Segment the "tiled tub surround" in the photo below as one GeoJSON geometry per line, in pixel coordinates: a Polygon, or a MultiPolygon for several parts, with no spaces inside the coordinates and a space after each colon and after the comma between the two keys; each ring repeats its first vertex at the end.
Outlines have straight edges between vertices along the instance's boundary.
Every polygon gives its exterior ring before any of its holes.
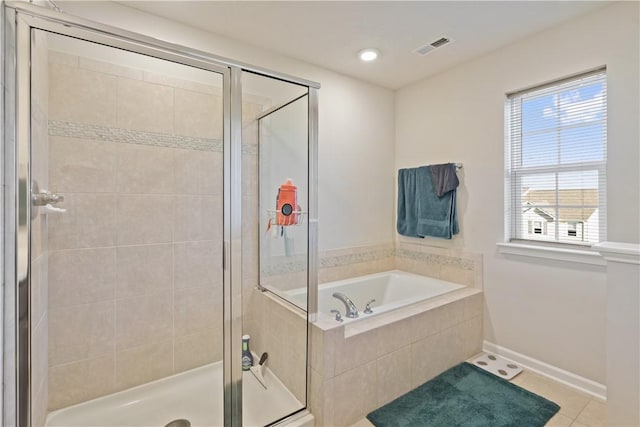
{"type": "MultiPolygon", "coordinates": [[[[222,356],[222,269],[220,264],[222,241],[222,103],[220,88],[50,51],[49,92],[50,190],[64,196],[67,213],[49,217],[49,410],[57,409],[220,360],[222,356]]],[[[255,164],[255,140],[242,141],[247,165],[255,164]]],[[[249,115],[264,108],[257,97],[242,105],[249,115]]]]}
{"type": "Polygon", "coordinates": [[[311,351],[310,355],[311,381],[310,406],[319,426],[349,426],[365,416],[368,412],[389,402],[482,350],[482,292],[476,288],[466,287],[447,294],[370,318],[342,325],[334,321],[320,321],[311,325],[311,351]]]}
{"type": "MultiPolygon", "coordinates": [[[[310,361],[311,382],[308,403],[318,426],[343,426],[352,424],[371,410],[388,402],[454,365],[481,351],[482,333],[482,255],[459,250],[435,248],[417,244],[399,243],[396,249],[392,244],[349,248],[322,252],[319,256],[319,283],[324,283],[396,269],[466,285],[463,289],[368,319],[364,319],[342,326],[332,322],[311,324],[310,361]]],[[[246,329],[251,330],[256,350],[269,352],[273,370],[300,400],[300,386],[305,378],[301,364],[303,360],[298,341],[304,338],[305,315],[303,311],[273,295],[254,290],[245,294],[245,303],[257,317],[244,324],[246,329]],[[292,364],[272,361],[271,348],[279,352],[277,358],[291,357],[292,364]]],[[[278,283],[280,289],[294,289],[307,284],[304,260],[284,259],[263,273],[263,284],[278,283]]]]}

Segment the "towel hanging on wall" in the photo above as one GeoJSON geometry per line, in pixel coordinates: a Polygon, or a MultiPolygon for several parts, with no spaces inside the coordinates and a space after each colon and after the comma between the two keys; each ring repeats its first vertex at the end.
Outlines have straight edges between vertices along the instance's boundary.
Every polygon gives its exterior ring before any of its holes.
{"type": "Polygon", "coordinates": [[[422,238],[426,236],[450,239],[459,232],[456,205],[456,189],[459,183],[458,179],[455,173],[455,164],[451,163],[443,165],[437,165],[432,172],[432,166],[404,169],[400,169],[398,173],[398,208],[397,229],[398,233],[405,236],[422,238]],[[438,187],[443,193],[440,198],[437,193],[438,187]]]}

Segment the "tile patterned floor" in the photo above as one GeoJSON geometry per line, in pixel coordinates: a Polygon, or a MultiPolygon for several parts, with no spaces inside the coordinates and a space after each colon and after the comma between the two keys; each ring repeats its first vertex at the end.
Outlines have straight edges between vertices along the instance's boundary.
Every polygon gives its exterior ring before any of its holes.
{"type": "MultiPolygon", "coordinates": [[[[573,389],[555,381],[528,371],[524,371],[510,382],[548,399],[558,404],[562,408],[545,426],[552,427],[572,426],[579,427],[606,427],[606,403],[596,398],[573,389]]],[[[365,418],[356,423],[351,427],[372,427],[373,425],[365,418]]]]}

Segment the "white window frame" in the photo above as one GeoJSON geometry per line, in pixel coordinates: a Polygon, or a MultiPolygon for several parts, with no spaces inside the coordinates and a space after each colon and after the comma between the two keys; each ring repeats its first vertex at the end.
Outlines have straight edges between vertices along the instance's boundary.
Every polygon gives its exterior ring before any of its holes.
{"type": "MultiPolygon", "coordinates": [[[[606,73],[606,68],[603,67],[555,81],[539,86],[508,94],[505,103],[505,215],[505,241],[498,243],[500,252],[504,253],[541,258],[545,258],[598,265],[604,265],[600,257],[594,258],[591,248],[595,243],[578,241],[574,242],[563,242],[543,240],[517,238],[515,227],[522,222],[522,200],[520,191],[513,191],[514,188],[521,188],[522,177],[529,175],[570,172],[591,171],[597,171],[598,177],[599,242],[606,241],[606,176],[607,160],[544,166],[512,167],[512,147],[520,147],[519,132],[512,132],[511,125],[512,114],[521,114],[519,104],[512,104],[511,97],[515,94],[520,94],[558,85],[595,74],[606,73]]],[[[555,226],[555,240],[558,240],[559,227],[555,226]]],[[[565,207],[557,204],[556,209],[565,207]]],[[[607,142],[605,138],[605,151],[607,142]]]]}

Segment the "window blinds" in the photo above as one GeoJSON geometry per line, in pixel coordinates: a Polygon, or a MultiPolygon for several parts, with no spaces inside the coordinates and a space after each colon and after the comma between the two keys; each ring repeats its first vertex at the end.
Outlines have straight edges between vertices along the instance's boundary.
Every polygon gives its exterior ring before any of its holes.
{"type": "Polygon", "coordinates": [[[509,95],[506,108],[507,124],[507,180],[508,200],[507,219],[510,224],[511,240],[521,239],[590,245],[606,239],[606,148],[607,130],[606,71],[602,69],[569,79],[509,95]]]}

